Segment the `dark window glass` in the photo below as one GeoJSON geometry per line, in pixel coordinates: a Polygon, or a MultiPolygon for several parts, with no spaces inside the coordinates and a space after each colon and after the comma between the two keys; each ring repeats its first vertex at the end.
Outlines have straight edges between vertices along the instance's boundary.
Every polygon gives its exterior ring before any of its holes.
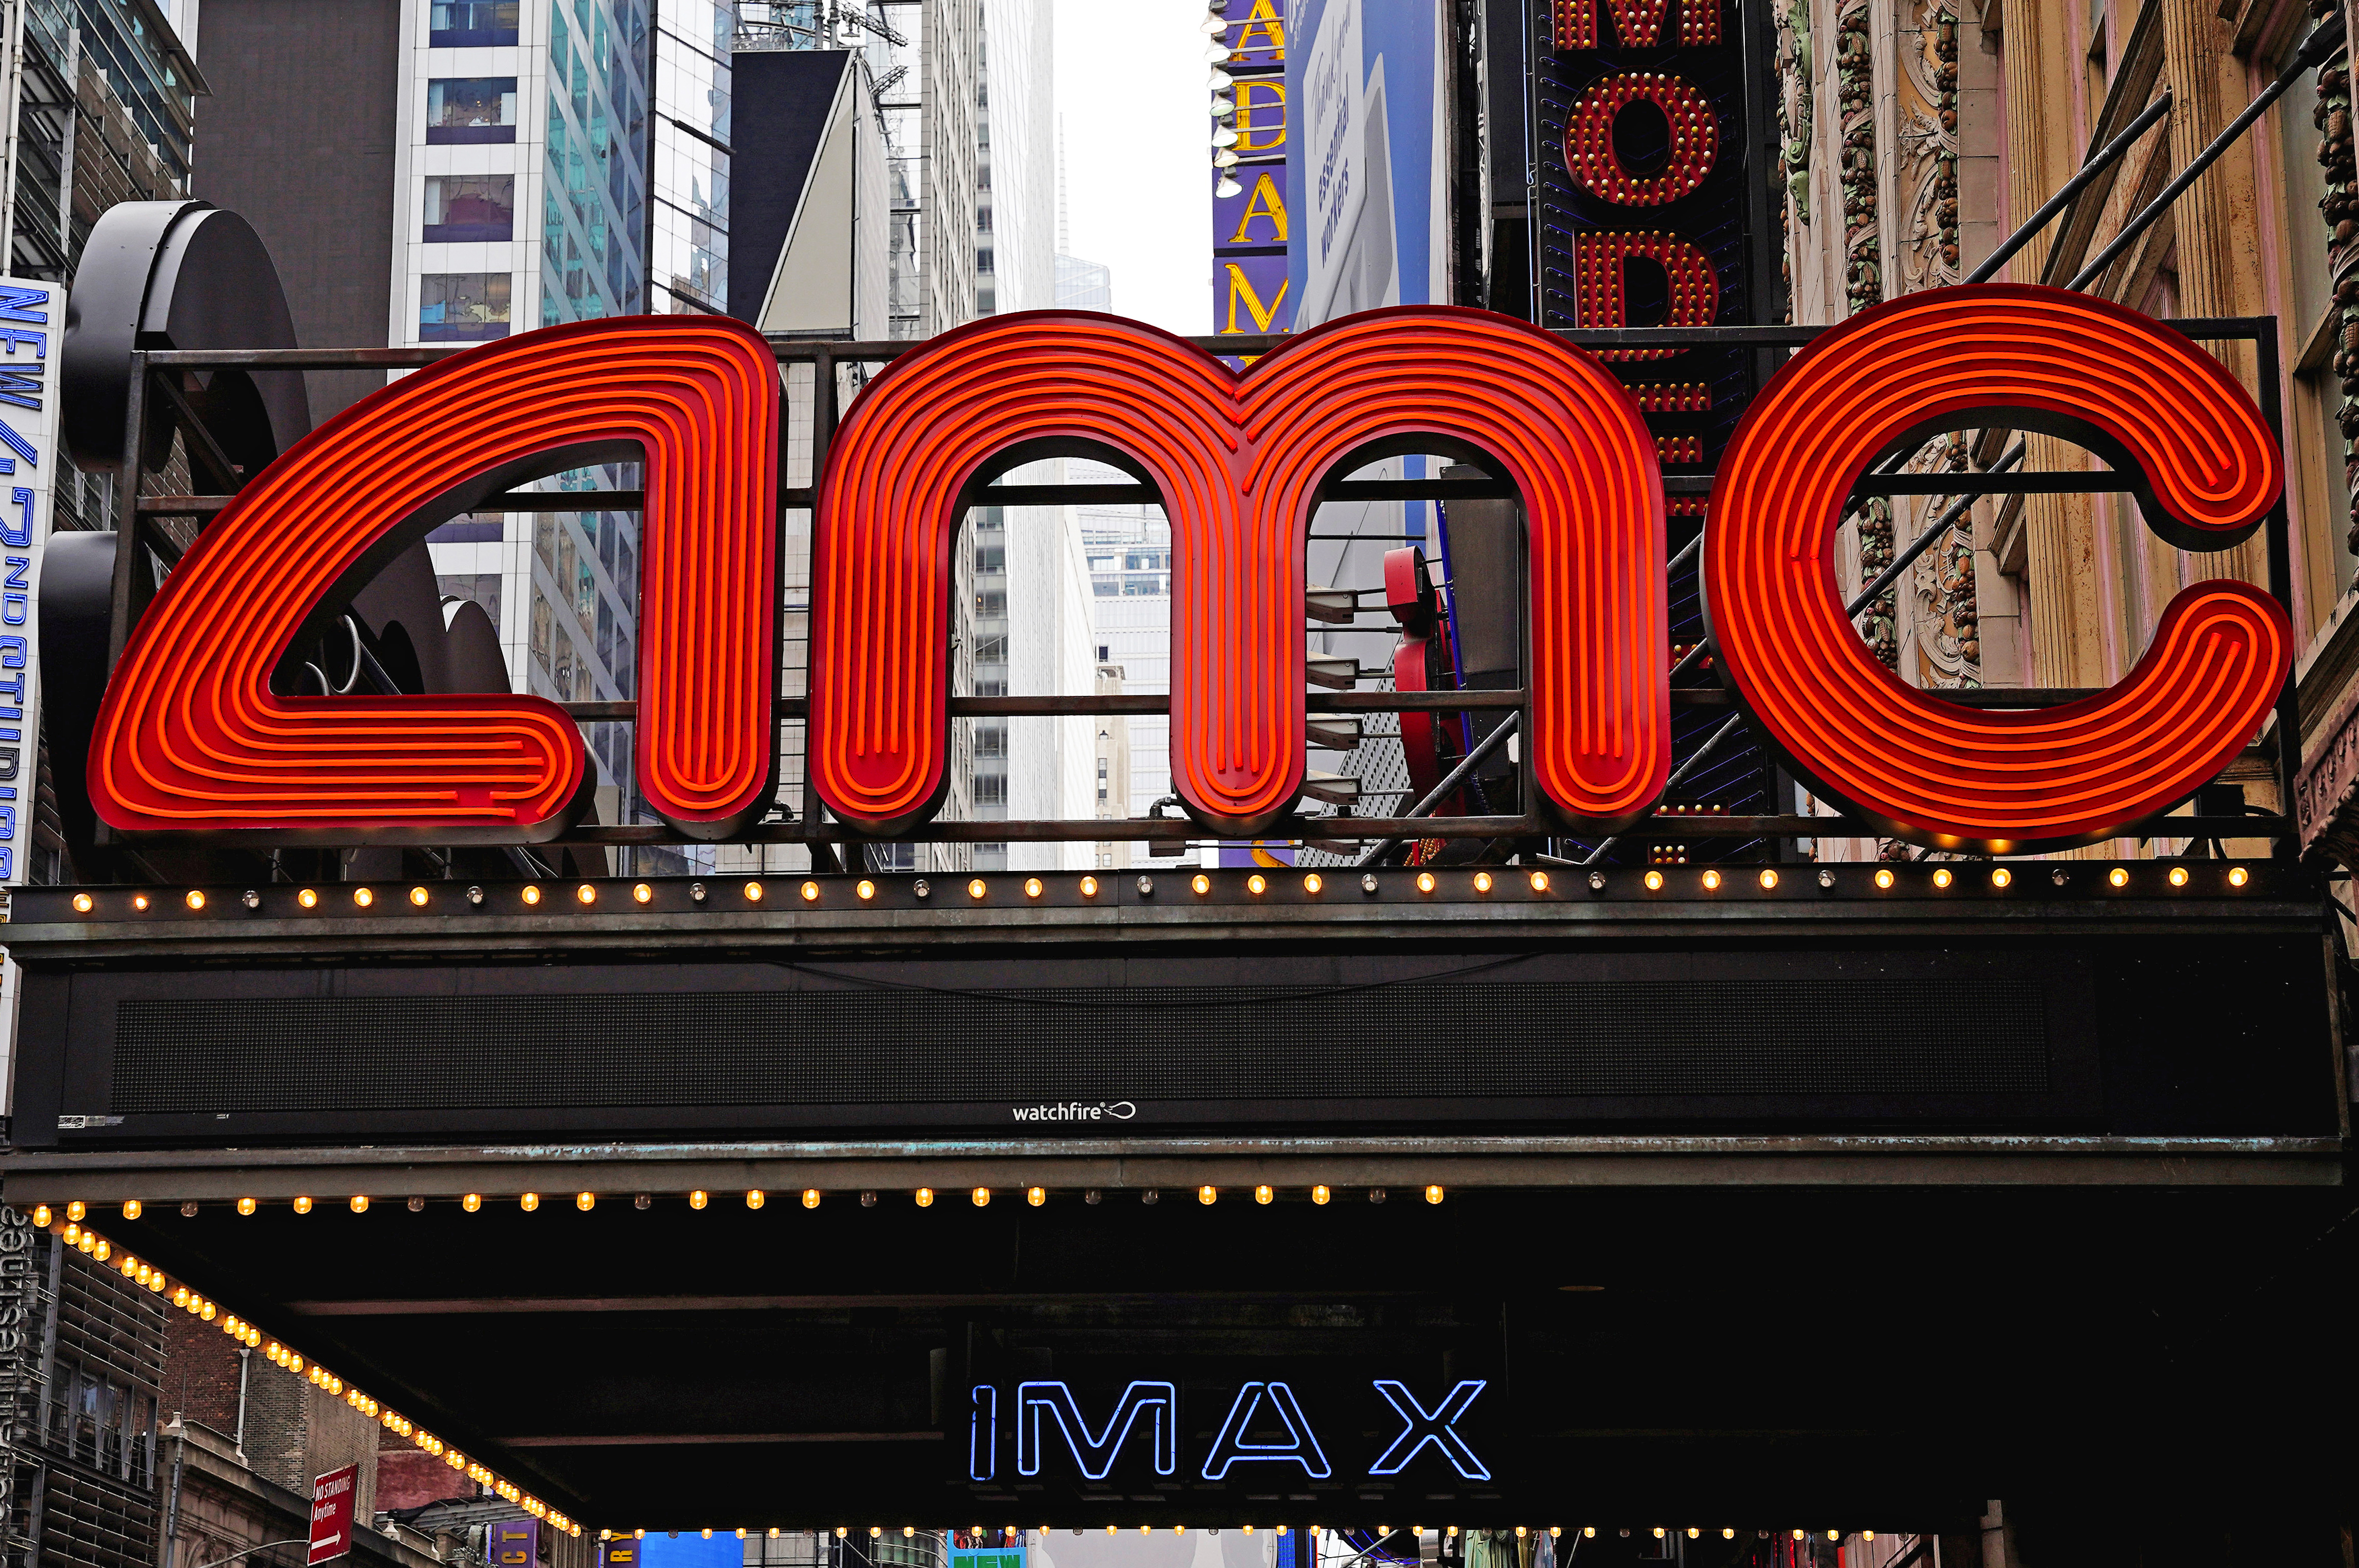
{"type": "Polygon", "coordinates": [[[422,239],[429,243],[506,242],[514,238],[515,176],[437,176],[426,178],[422,239]]]}
{"type": "Polygon", "coordinates": [[[429,47],[446,48],[514,46],[519,43],[520,0],[434,0],[429,12],[429,47]]]}
{"type": "Polygon", "coordinates": [[[487,78],[434,79],[429,84],[426,140],[430,144],[513,143],[516,120],[516,78],[487,78]]]}
{"type": "Polygon", "coordinates": [[[506,336],[509,332],[511,278],[509,273],[480,274],[427,274],[420,279],[419,337],[425,343],[487,341],[506,336]]]}

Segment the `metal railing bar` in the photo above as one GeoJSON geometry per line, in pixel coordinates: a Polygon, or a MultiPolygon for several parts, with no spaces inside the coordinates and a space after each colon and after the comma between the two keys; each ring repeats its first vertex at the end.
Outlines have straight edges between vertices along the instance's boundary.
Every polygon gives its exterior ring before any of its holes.
{"type": "MultiPolygon", "coordinates": [[[[646,496],[643,489],[589,492],[509,492],[488,496],[471,509],[477,512],[635,511],[643,509],[646,496]]],[[[231,495],[167,495],[142,496],[137,504],[140,514],[154,517],[205,517],[218,514],[237,498],[231,495]]]]}
{"type": "MultiPolygon", "coordinates": [[[[143,350],[146,362],[153,368],[234,368],[307,370],[420,368],[439,362],[475,345],[454,344],[360,348],[143,350]]],[[[1579,347],[1602,348],[1686,346],[1804,346],[1830,328],[1777,325],[1685,328],[1549,329],[1551,335],[1579,347]]],[[[924,346],[923,340],[864,341],[771,338],[769,346],[782,362],[812,363],[824,356],[832,363],[889,361],[924,346]]],[[[2262,317],[2167,318],[2162,322],[2193,339],[2256,338],[2270,319],[2262,317]]],[[[1264,354],[1292,340],[1287,333],[1188,338],[1192,346],[1221,355],[1264,354]]]]}
{"type": "Polygon", "coordinates": [[[2023,494],[2027,495],[2126,493],[2136,488],[2136,476],[2109,471],[2046,471],[2002,475],[1996,463],[1990,470],[1863,475],[1854,485],[1854,495],[1911,495],[1932,496],[2023,494]]]}

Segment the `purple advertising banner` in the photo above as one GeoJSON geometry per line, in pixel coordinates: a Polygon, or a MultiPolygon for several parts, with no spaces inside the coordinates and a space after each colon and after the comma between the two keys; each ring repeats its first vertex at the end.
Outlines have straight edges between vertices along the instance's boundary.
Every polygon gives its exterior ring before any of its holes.
{"type": "Polygon", "coordinates": [[[1291,233],[1287,154],[1292,115],[1286,69],[1288,0],[1232,0],[1225,29],[1215,38],[1230,50],[1227,59],[1214,65],[1212,82],[1216,133],[1230,137],[1219,155],[1229,161],[1213,169],[1213,310],[1215,333],[1283,332],[1290,329],[1294,312],[1285,257],[1291,233]]]}
{"type": "Polygon", "coordinates": [[[496,1522],[490,1525],[487,1554],[491,1568],[535,1568],[538,1555],[538,1519],[524,1519],[496,1522]]]}

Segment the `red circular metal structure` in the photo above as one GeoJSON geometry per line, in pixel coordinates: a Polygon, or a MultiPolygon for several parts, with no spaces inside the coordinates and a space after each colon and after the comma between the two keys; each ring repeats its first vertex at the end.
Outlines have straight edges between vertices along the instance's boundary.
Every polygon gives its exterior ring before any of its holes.
{"type": "Polygon", "coordinates": [[[362,581],[462,492],[504,489],[506,476],[549,472],[558,460],[646,462],[636,743],[641,794],[668,822],[694,837],[728,837],[767,810],[776,762],[777,368],[760,335],[728,320],[670,316],[614,319],[549,328],[472,350],[393,383],[314,432],[258,476],[201,534],[140,621],[108,688],[91,746],[89,785],[99,815],[117,829],[450,844],[553,838],[566,827],[584,782],[586,758],[575,723],[552,702],[518,694],[289,697],[269,688],[281,657],[337,584],[362,581]]]}
{"type": "Polygon", "coordinates": [[[1452,308],[1407,308],[1359,314],[1294,339],[1240,376],[1173,336],[1120,318],[1056,311],[1009,315],[962,328],[899,360],[864,393],[830,448],[815,527],[810,686],[813,779],[832,811],[867,832],[888,835],[930,816],[945,789],[951,550],[961,514],[994,464],[1064,450],[1111,449],[1162,493],[1173,539],[1171,777],[1197,818],[1223,833],[1254,835],[1283,819],[1301,788],[1304,765],[1304,546],[1319,488],[1346,459],[1371,450],[1416,450],[1418,437],[1475,452],[1520,488],[1528,510],[1534,709],[1531,761],[1539,795],[1571,820],[1593,826],[1635,821],[1661,789],[1669,752],[1661,490],[1653,446],[1628,396],[1592,357],[1513,319],[1452,308]]]}
{"type": "Polygon", "coordinates": [[[2030,286],[1992,285],[1932,291],[1884,304],[1826,333],[1784,367],[1746,413],[1723,460],[1712,495],[1703,561],[1707,611],[1723,668],[1767,736],[1811,783],[1886,833],[1936,846],[2009,853],[2090,842],[2174,805],[2217,774],[2256,733],[2281,691],[2293,654],[2288,618],[2273,598],[2241,581],[2200,582],[2173,598],[2136,668],[2104,693],[2049,710],[1975,711],[1906,685],[1870,655],[1845,612],[1832,550],[1854,480],[1887,446],[2005,409],[1991,420],[2105,444],[2131,474],[2149,525],[2176,543],[2219,550],[2249,535],[2283,492],[2282,455],[2253,400],[2220,363],[2178,332],[2125,309],[2077,293],[2030,286]]]}

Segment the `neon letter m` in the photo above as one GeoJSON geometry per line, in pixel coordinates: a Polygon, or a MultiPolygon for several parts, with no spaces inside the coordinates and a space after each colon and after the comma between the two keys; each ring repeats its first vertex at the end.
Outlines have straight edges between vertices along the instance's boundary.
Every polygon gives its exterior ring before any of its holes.
{"type": "Polygon", "coordinates": [[[1093,1435],[1068,1385],[1059,1381],[1029,1381],[1019,1384],[1017,1408],[1017,1468],[1026,1476],[1038,1474],[1042,1449],[1042,1415],[1053,1416],[1085,1479],[1104,1480],[1141,1412],[1151,1412],[1154,1465],[1158,1475],[1169,1475],[1176,1470],[1177,1427],[1176,1388],[1169,1382],[1132,1381],[1101,1430],[1093,1435]]]}

